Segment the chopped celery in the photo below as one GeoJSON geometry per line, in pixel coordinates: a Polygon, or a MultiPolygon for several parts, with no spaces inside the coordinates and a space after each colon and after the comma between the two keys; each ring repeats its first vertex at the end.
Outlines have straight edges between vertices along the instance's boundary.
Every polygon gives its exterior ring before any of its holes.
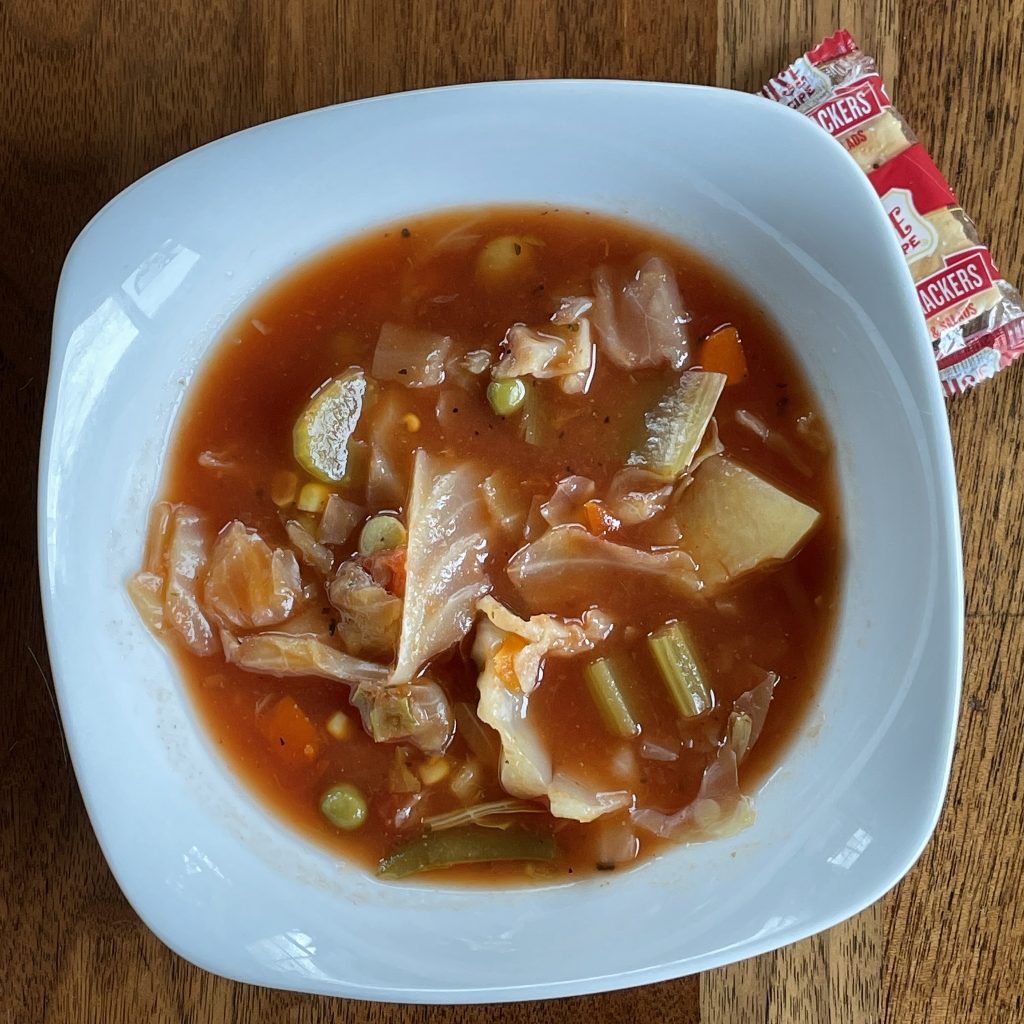
{"type": "Polygon", "coordinates": [[[723,374],[692,370],[682,374],[677,384],[673,385],[647,413],[644,420],[647,435],[644,444],[629,457],[629,464],[645,466],[653,473],[669,480],[686,471],[698,449],[727,379],[723,374]]]}
{"type": "Polygon", "coordinates": [[[631,711],[624,692],[623,675],[621,668],[609,658],[600,658],[586,666],[584,673],[586,684],[607,731],[613,735],[628,738],[634,737],[640,733],[640,727],[631,711]]]}
{"type": "Polygon", "coordinates": [[[672,699],[679,710],[685,717],[694,717],[712,708],[712,696],[703,674],[688,632],[682,623],[675,622],[662,627],[648,638],[648,644],[672,699]]]}
{"type": "Polygon", "coordinates": [[[395,879],[426,871],[474,862],[526,860],[531,861],[551,861],[556,856],[557,848],[553,837],[519,830],[498,831],[474,825],[431,833],[404,845],[379,863],[378,875],[395,879]]]}
{"type": "Polygon", "coordinates": [[[349,460],[349,445],[359,420],[367,390],[367,382],[362,370],[350,370],[326,383],[313,395],[296,422],[293,431],[293,448],[295,457],[299,464],[312,475],[325,482],[336,483],[345,479],[349,460]]]}
{"type": "Polygon", "coordinates": [[[363,527],[360,533],[358,545],[359,554],[369,556],[406,546],[408,537],[406,529],[400,520],[390,515],[382,514],[371,517],[363,527]]]}

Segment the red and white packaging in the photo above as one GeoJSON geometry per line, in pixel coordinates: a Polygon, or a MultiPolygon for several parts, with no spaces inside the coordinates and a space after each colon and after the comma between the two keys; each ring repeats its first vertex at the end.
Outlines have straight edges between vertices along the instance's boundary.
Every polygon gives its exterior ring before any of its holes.
{"type": "Polygon", "coordinates": [[[896,232],[912,274],[932,342],[940,378],[947,396],[956,395],[995,375],[1024,352],[1024,301],[1018,291],[1003,279],[950,186],[891,103],[873,60],[862,52],[847,31],[841,30],[801,57],[764,87],[761,94],[809,116],[843,145],[870,179],[896,232]]]}

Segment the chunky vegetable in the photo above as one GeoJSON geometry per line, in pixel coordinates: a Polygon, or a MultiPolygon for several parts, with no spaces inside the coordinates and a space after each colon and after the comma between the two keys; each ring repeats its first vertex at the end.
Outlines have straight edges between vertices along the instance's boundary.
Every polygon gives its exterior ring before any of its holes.
{"type": "Polygon", "coordinates": [[[488,287],[507,287],[520,282],[533,271],[536,265],[535,249],[541,244],[537,238],[509,235],[504,235],[488,241],[482,248],[477,259],[476,268],[476,276],[478,281],[488,287]]]}
{"type": "Polygon", "coordinates": [[[553,837],[514,829],[498,831],[475,825],[466,826],[431,833],[401,847],[379,863],[378,874],[384,877],[398,879],[425,871],[467,863],[486,861],[551,861],[557,855],[557,848],[553,837]]]}
{"type": "Polygon", "coordinates": [[[337,574],[328,582],[328,596],[332,606],[337,612],[336,633],[350,653],[363,657],[388,661],[393,659],[398,643],[402,614],[402,601],[373,580],[370,574],[355,561],[345,561],[338,569],[337,574]]]}
{"type": "Polygon", "coordinates": [[[394,679],[400,683],[413,678],[425,661],[455,644],[468,633],[475,615],[477,600],[491,588],[485,566],[492,528],[480,490],[484,475],[474,463],[455,463],[420,450],[417,455],[408,507],[409,534],[407,551],[405,597],[401,635],[394,679]]]}
{"type": "Polygon", "coordinates": [[[337,483],[345,480],[349,461],[349,445],[360,418],[367,393],[367,382],[362,370],[353,369],[331,380],[316,391],[296,422],[293,432],[293,448],[296,459],[307,472],[323,481],[337,483]]]}
{"type": "Polygon", "coordinates": [[[507,379],[494,380],[488,385],[486,393],[488,401],[495,413],[500,416],[510,416],[521,409],[526,400],[527,394],[526,386],[519,377],[511,377],[507,379]]]}
{"type": "Polygon", "coordinates": [[[421,676],[416,682],[409,684],[365,684],[358,687],[351,696],[352,703],[360,712],[366,732],[377,742],[409,741],[425,753],[439,756],[445,751],[453,735],[454,725],[448,699],[443,689],[435,681],[421,676]]]}
{"type": "Polygon", "coordinates": [[[569,524],[550,529],[537,540],[518,551],[509,562],[508,576],[531,608],[543,608],[564,615],[579,615],[593,604],[593,580],[603,574],[612,582],[602,595],[602,605],[612,612],[629,613],[631,609],[630,588],[634,586],[652,587],[668,595],[692,594],[699,591],[700,585],[692,558],[685,552],[673,550],[651,553],[595,536],[582,526],[569,524]]]}
{"type": "Polygon", "coordinates": [[[624,281],[609,267],[600,267],[593,274],[594,297],[592,319],[598,338],[598,351],[626,370],[667,364],[678,370],[684,368],[689,358],[688,324],[690,317],[683,304],[674,271],[662,258],[653,256],[645,260],[633,276],[624,281]]]}
{"type": "Polygon", "coordinates": [[[606,729],[610,734],[624,738],[632,738],[640,733],[640,727],[631,710],[626,696],[627,688],[622,668],[609,658],[600,658],[585,667],[584,676],[589,691],[606,729]]]}
{"type": "Polygon", "coordinates": [[[699,360],[704,370],[724,375],[728,386],[734,384],[746,378],[748,372],[746,359],[738,331],[733,325],[726,325],[713,332],[704,341],[700,349],[699,360]]]}
{"type": "Polygon", "coordinates": [[[229,623],[246,629],[259,628],[279,624],[292,615],[303,601],[302,586],[298,564],[293,552],[283,549],[271,549],[256,531],[248,529],[236,519],[223,529],[214,544],[204,588],[204,601],[229,623]]]}
{"type": "Polygon", "coordinates": [[[387,667],[356,658],[328,645],[314,636],[269,632],[236,638],[223,629],[220,634],[226,660],[248,671],[280,677],[307,676],[331,679],[353,685],[362,682],[378,682],[387,677],[387,667]]]}
{"type": "Polygon", "coordinates": [[[332,825],[347,831],[358,829],[365,823],[368,813],[367,801],[360,790],[352,783],[340,783],[330,787],[323,795],[320,802],[320,809],[324,816],[332,825]]]}
{"type": "Polygon", "coordinates": [[[683,493],[677,516],[683,533],[683,545],[698,565],[699,577],[707,589],[715,589],[767,563],[791,557],[818,523],[819,513],[725,456],[717,456],[706,460],[695,475],[693,484],[683,493]]]}
{"type": "Polygon", "coordinates": [[[412,388],[430,387],[440,385],[445,380],[445,365],[451,345],[451,339],[431,331],[385,322],[381,328],[371,367],[371,376],[378,381],[394,381],[412,388]]]}
{"type": "Polygon", "coordinates": [[[681,714],[688,718],[698,716],[713,707],[713,698],[688,631],[681,622],[667,624],[648,638],[649,646],[663,680],[673,701],[681,714]]]}
{"type": "Polygon", "coordinates": [[[694,370],[683,373],[678,383],[669,389],[655,407],[645,415],[646,442],[630,456],[629,464],[644,467],[659,477],[673,479],[688,469],[701,443],[725,384],[725,377],[721,374],[694,370]]]}
{"type": "Polygon", "coordinates": [[[366,557],[405,546],[407,542],[407,532],[401,521],[396,517],[384,514],[371,517],[364,526],[360,534],[358,546],[360,554],[366,557]]]}
{"type": "Polygon", "coordinates": [[[257,716],[257,726],[278,759],[294,768],[310,764],[322,750],[322,737],[317,728],[291,696],[284,696],[276,701],[265,711],[257,716]]]}

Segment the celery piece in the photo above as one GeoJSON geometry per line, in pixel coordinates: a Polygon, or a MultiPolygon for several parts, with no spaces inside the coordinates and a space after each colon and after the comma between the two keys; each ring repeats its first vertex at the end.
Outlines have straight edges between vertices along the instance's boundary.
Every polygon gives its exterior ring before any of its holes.
{"type": "Polygon", "coordinates": [[[600,715],[604,726],[610,734],[625,738],[631,738],[639,735],[640,727],[631,711],[625,695],[621,670],[610,658],[600,658],[585,667],[584,676],[588,689],[600,715]]]}
{"type": "Polygon", "coordinates": [[[358,544],[359,554],[368,557],[379,553],[397,549],[406,545],[408,537],[406,529],[400,520],[393,516],[385,514],[372,516],[366,523],[360,533],[358,544]]]}
{"type": "Polygon", "coordinates": [[[646,414],[644,420],[647,436],[643,446],[632,454],[628,460],[631,465],[641,465],[657,475],[667,479],[673,479],[688,469],[698,449],[726,382],[724,374],[693,370],[684,372],[679,379],[646,414]]]}
{"type": "Polygon", "coordinates": [[[685,627],[678,621],[662,627],[648,638],[649,647],[671,697],[680,712],[686,717],[698,716],[712,707],[713,699],[699,664],[693,644],[685,627]]]}
{"type": "Polygon", "coordinates": [[[396,879],[423,872],[464,863],[525,860],[530,861],[551,861],[557,855],[557,848],[553,837],[514,829],[499,831],[475,825],[471,825],[432,833],[407,843],[379,862],[378,875],[396,879]]]}
{"type": "Polygon", "coordinates": [[[311,398],[297,420],[293,430],[293,450],[296,459],[305,470],[323,482],[337,483],[345,479],[349,460],[349,443],[359,421],[367,391],[367,382],[362,370],[353,369],[325,383],[311,398]]]}

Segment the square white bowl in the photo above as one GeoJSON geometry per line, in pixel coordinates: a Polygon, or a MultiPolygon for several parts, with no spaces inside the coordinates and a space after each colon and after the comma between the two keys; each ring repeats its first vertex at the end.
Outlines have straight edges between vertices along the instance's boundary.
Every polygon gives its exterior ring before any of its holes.
{"type": "Polygon", "coordinates": [[[65,264],[57,301],[40,470],[39,539],[44,611],[62,716],[85,803],[112,871],[139,915],[169,947],[208,970],[246,982],[364,998],[432,1002],[495,1001],[586,993],[676,977],[765,952],[835,924],[875,901],[909,869],[933,831],[946,787],[958,705],[963,625],[959,530],[950,440],[936,372],[912,283],[893,233],[867,180],[833,139],[799,114],[756,97],[700,87],[612,81],[546,81],[469,86],[392,96],[329,108],[260,126],[201,148],[155,171],[113,200],[80,235],[65,264]],[[677,849],[616,876],[535,889],[461,890],[445,884],[382,884],[290,831],[246,792],[207,740],[167,653],[148,635],[125,596],[122,583],[139,561],[147,510],[159,483],[166,442],[186,384],[227,319],[280,273],[329,244],[380,222],[452,206],[512,202],[561,204],[617,214],[677,235],[732,271],[783,326],[822,399],[836,436],[848,552],[835,654],[812,719],[756,796],[758,823],[732,841],[677,849]]]}

